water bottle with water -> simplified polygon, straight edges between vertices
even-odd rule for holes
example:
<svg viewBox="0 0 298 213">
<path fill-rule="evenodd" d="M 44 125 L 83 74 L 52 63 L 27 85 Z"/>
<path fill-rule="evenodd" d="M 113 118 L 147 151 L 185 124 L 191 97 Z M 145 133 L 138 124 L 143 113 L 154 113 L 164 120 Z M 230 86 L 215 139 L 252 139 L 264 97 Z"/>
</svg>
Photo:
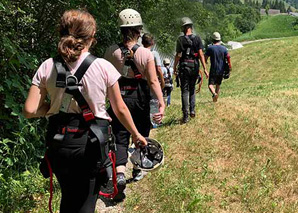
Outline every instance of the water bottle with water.
<svg viewBox="0 0 298 213">
<path fill-rule="evenodd" d="M 150 117 L 151 123 L 154 129 L 155 128 L 159 126 L 159 124 L 155 122 L 153 118 L 154 116 L 154 114 L 159 113 L 159 101 L 156 99 L 151 99 L 150 102 Z"/>
</svg>

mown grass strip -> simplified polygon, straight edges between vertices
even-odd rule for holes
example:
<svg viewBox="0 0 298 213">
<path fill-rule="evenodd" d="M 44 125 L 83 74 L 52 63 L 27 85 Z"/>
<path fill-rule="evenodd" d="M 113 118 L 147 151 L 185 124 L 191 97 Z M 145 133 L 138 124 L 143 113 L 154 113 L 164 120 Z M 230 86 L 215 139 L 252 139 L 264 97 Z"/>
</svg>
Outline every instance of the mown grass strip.
<svg viewBox="0 0 298 213">
<path fill-rule="evenodd" d="M 202 92 L 197 96 L 197 117 L 185 125 L 180 125 L 179 120 L 181 116 L 180 91 L 176 89 L 173 96 L 173 104 L 166 111 L 165 125 L 157 130 L 154 137 L 163 143 L 165 147 L 166 158 L 165 165 L 158 171 L 149 175 L 142 181 L 131 186 L 133 192 L 126 201 L 126 211 L 151 212 L 297 212 L 298 206 L 297 162 L 298 158 L 297 148 L 298 142 L 298 85 L 297 81 L 298 71 L 298 38 L 293 38 L 252 44 L 232 52 L 233 72 L 231 78 L 223 83 L 221 95 L 217 104 L 213 103 L 205 81 Z"/>
</svg>

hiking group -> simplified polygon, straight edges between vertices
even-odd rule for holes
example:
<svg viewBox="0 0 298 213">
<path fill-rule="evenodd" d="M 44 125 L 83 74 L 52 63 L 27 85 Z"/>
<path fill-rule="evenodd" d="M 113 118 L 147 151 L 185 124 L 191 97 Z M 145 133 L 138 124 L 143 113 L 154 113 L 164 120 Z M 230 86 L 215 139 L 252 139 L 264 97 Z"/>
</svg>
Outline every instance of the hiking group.
<svg viewBox="0 0 298 213">
<path fill-rule="evenodd" d="M 24 109 L 24 114 L 27 118 L 40 117 L 46 117 L 49 122 L 46 137 L 46 154 L 40 165 L 40 169 L 43 175 L 52 179 L 52 173 L 54 173 L 60 185 L 62 195 L 60 205 L 60 212 L 94 212 L 97 199 L 99 194 L 117 201 L 122 201 L 125 197 L 126 180 L 125 173 L 131 137 L 134 144 L 134 166 L 131 178 L 136 181 L 143 177 L 142 169 L 152 169 L 157 167 L 163 162 L 163 152 L 159 143 L 148 138 L 152 124 L 150 118 L 150 100 L 155 99 L 157 103 L 157 112 L 151 115 L 154 122 L 161 123 L 164 116 L 165 107 L 164 98 L 168 107 L 171 103 L 171 92 L 173 88 L 173 74 L 180 81 L 183 117 L 183 123 L 188 122 L 188 116 L 195 117 L 195 85 L 202 77 L 199 73 L 199 60 L 201 61 L 206 77 L 209 78 L 209 88 L 213 97 L 213 101 L 217 101 L 226 59 L 230 69 L 231 65 L 227 49 L 220 45 L 220 33 L 214 33 L 213 45 L 207 48 L 206 57 L 210 57 L 211 63 L 210 74 L 207 70 L 201 37 L 193 35 L 193 22 L 188 18 L 182 18 L 182 30 L 184 35 L 179 37 L 177 41 L 174 67 L 170 68 L 171 60 L 165 57 L 162 67 L 160 56 L 157 52 L 151 51 L 154 44 L 154 37 L 149 34 L 144 34 L 142 38 L 142 46 L 138 44 L 138 40 L 141 36 L 143 25 L 142 19 L 139 13 L 132 9 L 125 9 L 119 13 L 119 24 L 122 40 L 106 49 L 104 59 L 95 57 L 89 53 L 89 49 L 95 44 L 96 22 L 92 15 L 85 11 L 77 10 L 68 10 L 61 17 L 59 30 L 60 38 L 57 57 L 47 59 L 39 67 L 33 78 Z M 113 190 L 109 190 L 108 184 L 112 185 Z M 50 103 L 46 99 L 49 95 Z"/>
</svg>

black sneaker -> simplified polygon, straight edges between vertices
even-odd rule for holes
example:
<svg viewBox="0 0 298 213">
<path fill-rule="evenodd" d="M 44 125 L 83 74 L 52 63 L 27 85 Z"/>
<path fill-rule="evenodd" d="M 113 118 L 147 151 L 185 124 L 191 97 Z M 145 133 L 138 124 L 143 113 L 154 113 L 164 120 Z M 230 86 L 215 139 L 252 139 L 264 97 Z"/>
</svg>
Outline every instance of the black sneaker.
<svg viewBox="0 0 298 213">
<path fill-rule="evenodd" d="M 187 116 L 183 116 L 182 123 L 188 123 L 189 121 L 188 114 Z"/>
<path fill-rule="evenodd" d="M 143 170 L 137 169 L 133 169 L 132 173 L 133 181 L 138 181 L 142 179 L 143 179 L 144 175 L 142 171 Z"/>
<path fill-rule="evenodd" d="M 124 200 L 126 196 L 124 192 L 124 191 L 126 187 L 126 179 L 124 174 L 122 173 L 118 173 L 117 176 L 117 182 L 118 194 L 112 199 L 116 202 L 120 202 Z"/>
</svg>

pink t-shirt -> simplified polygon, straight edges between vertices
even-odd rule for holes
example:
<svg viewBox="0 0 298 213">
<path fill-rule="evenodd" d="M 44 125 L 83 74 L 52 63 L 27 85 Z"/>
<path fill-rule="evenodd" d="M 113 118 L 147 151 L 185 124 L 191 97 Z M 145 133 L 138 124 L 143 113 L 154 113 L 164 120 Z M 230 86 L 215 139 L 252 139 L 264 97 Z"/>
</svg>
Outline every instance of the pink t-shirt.
<svg viewBox="0 0 298 213">
<path fill-rule="evenodd" d="M 122 76 L 126 76 L 132 78 L 134 77 L 134 73 L 129 67 L 127 75 L 123 70 L 124 64 L 125 63 L 124 56 L 121 51 L 121 50 L 117 44 L 111 46 L 107 49 L 105 53 L 104 58 L 113 64 Z M 136 51 L 134 55 L 134 61 L 136 66 L 141 74 L 143 79 L 146 79 L 146 71 L 147 73 L 146 67 L 149 61 L 154 61 L 154 58 L 152 52 L 148 49 L 141 46 L 136 50 Z M 134 46 L 132 45 L 131 45 L 127 47 L 130 49 Z"/>
<path fill-rule="evenodd" d="M 120 76 L 119 72 L 115 68 L 111 63 L 101 58 L 97 58 L 90 66 L 84 75 L 80 83 L 84 86 L 80 86 L 79 89 L 82 94 L 96 117 L 104 119 L 112 120 L 106 111 L 106 104 L 107 88 L 112 86 L 116 83 Z M 65 92 L 64 94 L 65 89 L 56 87 L 57 72 L 54 66 L 53 59 L 51 58 L 43 62 L 37 71 L 34 77 L 33 76 L 32 84 L 42 88 L 46 88 L 51 100 L 50 108 L 46 115 L 46 118 L 59 112 L 62 102 Z M 83 61 L 90 53 L 84 52 L 76 62 L 68 64 L 69 70 L 73 75 Z M 67 111 L 69 113 L 81 113 L 81 111 L 75 100 L 71 98 L 70 104 Z"/>
</svg>

